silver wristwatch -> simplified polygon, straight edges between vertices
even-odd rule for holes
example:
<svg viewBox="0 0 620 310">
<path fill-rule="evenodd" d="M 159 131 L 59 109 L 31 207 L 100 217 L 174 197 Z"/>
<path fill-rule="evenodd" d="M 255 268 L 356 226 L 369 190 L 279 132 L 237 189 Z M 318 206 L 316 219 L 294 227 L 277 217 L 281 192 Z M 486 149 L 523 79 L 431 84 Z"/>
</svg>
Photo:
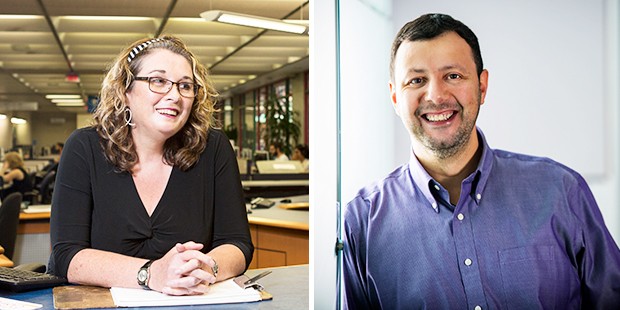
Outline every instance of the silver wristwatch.
<svg viewBox="0 0 620 310">
<path fill-rule="evenodd" d="M 137 277 L 138 284 L 144 289 L 149 290 L 150 290 L 150 288 L 148 284 L 150 276 L 150 267 L 153 262 L 153 260 L 149 260 L 142 266 L 138 272 Z"/>
</svg>

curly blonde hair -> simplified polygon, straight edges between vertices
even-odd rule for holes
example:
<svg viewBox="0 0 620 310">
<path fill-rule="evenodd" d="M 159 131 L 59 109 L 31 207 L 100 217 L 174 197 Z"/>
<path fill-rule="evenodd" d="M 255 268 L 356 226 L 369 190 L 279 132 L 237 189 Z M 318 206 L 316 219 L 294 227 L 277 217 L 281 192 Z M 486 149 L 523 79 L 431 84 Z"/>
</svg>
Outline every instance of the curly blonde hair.
<svg viewBox="0 0 620 310">
<path fill-rule="evenodd" d="M 164 162 L 178 167 L 184 171 L 192 167 L 198 160 L 206 145 L 208 130 L 216 126 L 214 115 L 216 111 L 215 104 L 217 93 L 209 80 L 207 70 L 188 49 L 180 39 L 173 36 L 163 36 L 156 39 L 149 38 L 136 41 L 121 52 L 114 61 L 103 80 L 99 103 L 93 117 L 93 124 L 102 140 L 101 144 L 106 158 L 121 172 L 130 172 L 139 160 L 133 142 L 131 129 L 125 121 L 127 102 L 126 92 L 131 89 L 135 74 L 141 69 L 142 59 L 156 49 L 165 49 L 182 56 L 191 64 L 195 83 L 199 85 L 187 122 L 179 132 L 165 142 L 164 147 Z"/>
<path fill-rule="evenodd" d="M 16 152 L 9 152 L 5 154 L 4 160 L 7 164 L 9 169 L 16 169 L 24 166 L 24 163 L 22 157 Z"/>
</svg>

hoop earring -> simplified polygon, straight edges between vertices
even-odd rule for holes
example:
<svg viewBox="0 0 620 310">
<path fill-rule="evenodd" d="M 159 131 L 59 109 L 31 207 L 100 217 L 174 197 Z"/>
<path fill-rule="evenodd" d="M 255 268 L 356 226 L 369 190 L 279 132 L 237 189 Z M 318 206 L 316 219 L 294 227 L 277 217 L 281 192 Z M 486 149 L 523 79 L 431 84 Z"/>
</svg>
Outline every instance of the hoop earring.
<svg viewBox="0 0 620 310">
<path fill-rule="evenodd" d="M 128 126 L 134 127 L 135 125 L 136 124 L 131 122 L 132 118 L 132 111 L 127 107 L 125 110 L 124 118 L 125 122 L 125 125 Z"/>
</svg>

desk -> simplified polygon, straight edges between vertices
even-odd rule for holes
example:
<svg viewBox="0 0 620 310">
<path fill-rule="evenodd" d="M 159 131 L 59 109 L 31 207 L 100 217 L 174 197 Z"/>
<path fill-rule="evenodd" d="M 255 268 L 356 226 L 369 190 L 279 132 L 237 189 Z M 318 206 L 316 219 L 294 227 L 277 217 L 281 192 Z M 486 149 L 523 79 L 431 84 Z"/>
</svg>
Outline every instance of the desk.
<svg viewBox="0 0 620 310">
<path fill-rule="evenodd" d="M 279 203 L 267 209 L 253 209 L 251 214 L 248 214 L 248 219 L 250 226 L 250 231 L 255 250 L 250 268 L 264 268 L 276 266 L 283 266 L 303 264 L 309 264 L 309 211 L 305 210 L 286 210 L 278 207 Z M 292 202 L 308 201 L 307 195 L 289 197 Z"/>
<path fill-rule="evenodd" d="M 49 233 L 50 228 L 49 226 L 50 212 L 32 213 L 27 213 L 21 212 L 19 216 L 20 221 L 18 227 L 18 234 L 28 234 Z"/>
<path fill-rule="evenodd" d="M 53 162 L 53 159 L 40 159 L 38 160 L 25 160 L 24 163 L 24 168 L 28 173 L 37 172 L 43 170 L 43 168 L 52 162 Z"/>
<path fill-rule="evenodd" d="M 309 309 L 309 269 L 308 265 L 300 265 L 277 268 L 270 268 L 273 272 L 268 276 L 258 281 L 264 286 L 267 291 L 273 295 L 273 300 L 250 303 L 218 305 L 191 306 L 192 309 Z M 44 309 L 53 309 L 53 299 L 52 288 L 20 293 L 15 293 L 0 290 L 0 297 L 8 298 L 42 304 Z M 181 306 L 177 307 L 156 307 L 122 308 L 125 309 L 136 309 L 140 310 L 153 309 L 185 309 L 190 308 L 187 306 Z M 261 272 L 261 270 L 249 270 L 245 273 L 251 277 Z"/>
<path fill-rule="evenodd" d="M 50 253 L 50 239 L 49 234 L 50 226 L 49 222 L 50 216 L 50 212 L 34 213 L 28 213 L 20 212 L 20 219 L 17 231 L 16 245 L 13 260 L 15 264 L 36 263 L 47 263 Z"/>
</svg>

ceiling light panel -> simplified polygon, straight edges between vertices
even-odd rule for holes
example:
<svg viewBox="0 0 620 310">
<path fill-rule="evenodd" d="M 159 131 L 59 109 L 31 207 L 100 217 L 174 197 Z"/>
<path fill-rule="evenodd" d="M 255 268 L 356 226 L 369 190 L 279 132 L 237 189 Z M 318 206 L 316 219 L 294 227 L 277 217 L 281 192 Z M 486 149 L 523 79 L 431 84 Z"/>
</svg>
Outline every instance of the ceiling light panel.
<svg viewBox="0 0 620 310">
<path fill-rule="evenodd" d="M 103 16 L 83 16 L 79 17 L 73 16 L 59 17 L 57 27 L 58 31 L 66 33 L 79 31 L 80 32 L 91 32 L 95 33 L 110 32 L 126 33 L 129 31 L 139 33 L 154 33 L 157 29 L 157 22 L 155 18 L 135 17 Z"/>
<path fill-rule="evenodd" d="M 44 32 L 50 30 L 44 17 L 35 15 L 4 15 L 0 14 L 0 31 L 12 31 L 15 29 L 19 29 L 19 31 L 40 31 Z"/>
<path fill-rule="evenodd" d="M 6 17 L 0 14 L 0 61 L 4 66 L 6 83 L 0 71 L 0 93 L 11 94 L 9 100 L 39 100 L 43 109 L 54 106 L 41 95 L 59 92 L 90 95 L 98 95 L 105 71 L 120 51 L 130 43 L 155 34 L 166 13 L 170 0 L 129 1 L 123 0 L 88 1 L 76 0 L 42 0 L 60 36 L 61 42 L 81 80 L 80 86 L 63 82 L 69 68 L 36 0 L 16 1 L 2 1 L 2 12 L 10 14 L 32 14 Z M 244 79 L 254 83 L 272 72 L 263 70 L 285 63 L 288 59 L 307 55 L 309 36 L 274 31 L 265 32 L 261 29 L 206 21 L 199 17 L 199 13 L 212 9 L 232 11 L 277 19 L 281 19 L 304 4 L 306 0 L 226 0 L 198 1 L 181 0 L 176 3 L 161 33 L 179 36 L 205 65 L 215 64 L 217 59 L 223 60 L 209 70 L 214 85 L 222 92 L 232 84 Z M 301 12 L 290 15 L 289 19 L 308 19 L 309 6 L 305 5 Z M 272 51 L 280 48 L 299 47 L 303 51 L 291 50 L 295 55 L 282 55 Z M 20 82 L 9 75 L 16 72 L 25 82 Z M 12 94 L 22 94 L 35 97 L 20 99 Z M 247 46 L 242 45 L 259 34 L 262 35 Z M 38 89 L 39 95 L 33 90 Z M 247 76 L 259 77 L 254 79 Z"/>
</svg>

